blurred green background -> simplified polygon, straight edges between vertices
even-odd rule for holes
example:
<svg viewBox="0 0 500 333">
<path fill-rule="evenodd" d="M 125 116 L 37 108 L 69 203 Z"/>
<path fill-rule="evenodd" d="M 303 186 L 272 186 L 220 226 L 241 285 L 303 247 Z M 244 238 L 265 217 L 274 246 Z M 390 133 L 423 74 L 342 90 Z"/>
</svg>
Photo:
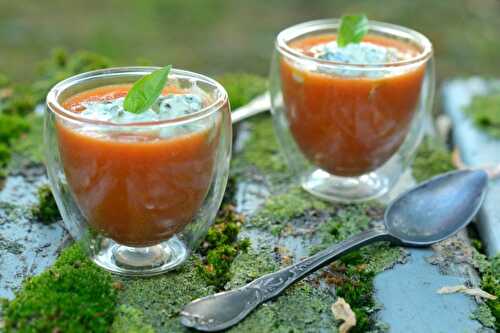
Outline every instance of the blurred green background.
<svg viewBox="0 0 500 333">
<path fill-rule="evenodd" d="M 48 56 L 54 47 L 64 47 L 71 51 L 83 49 L 100 53 L 109 56 L 120 65 L 143 64 L 147 58 L 151 64 L 161 65 L 172 63 L 177 67 L 190 69 L 212 75 L 228 71 L 249 71 L 261 74 L 267 74 L 274 36 L 283 28 L 307 20 L 340 16 L 345 13 L 365 13 L 372 19 L 386 21 L 407 26 L 423 32 L 432 40 L 436 51 L 438 78 L 479 74 L 500 77 L 500 0 L 422 0 L 414 1 L 378 0 L 355 1 L 341 0 L 79 0 L 0 0 L 0 69 L 16 81 L 28 82 L 36 76 L 37 63 Z"/>
</svg>

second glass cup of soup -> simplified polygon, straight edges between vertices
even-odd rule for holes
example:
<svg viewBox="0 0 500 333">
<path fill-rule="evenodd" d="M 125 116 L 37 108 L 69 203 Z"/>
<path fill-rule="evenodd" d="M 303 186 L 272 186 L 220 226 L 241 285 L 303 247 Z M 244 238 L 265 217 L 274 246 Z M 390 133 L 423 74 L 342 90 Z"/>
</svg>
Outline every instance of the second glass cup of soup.
<svg viewBox="0 0 500 333">
<path fill-rule="evenodd" d="M 370 21 L 369 31 L 360 44 L 350 44 L 342 48 L 337 46 L 336 39 L 340 24 L 338 18 L 303 23 L 286 29 L 278 35 L 271 69 L 270 84 L 273 119 L 277 136 L 290 168 L 300 179 L 304 189 L 317 196 L 330 201 L 354 202 L 376 198 L 388 192 L 408 167 L 421 137 L 426 112 L 431 108 L 434 88 L 434 70 L 432 58 L 432 45 L 426 37 L 415 31 L 395 25 Z"/>
<path fill-rule="evenodd" d="M 132 68 L 99 70 L 74 76 L 57 84 L 48 95 L 45 128 L 46 163 L 52 188 L 65 225 L 74 238 L 83 240 L 92 258 L 98 265 L 115 273 L 126 275 L 155 275 L 174 268 L 181 264 L 206 233 L 216 214 L 222 199 L 228 176 L 232 134 L 227 93 L 216 81 L 202 75 L 173 68 L 160 97 L 151 108 L 140 114 L 129 113 L 123 109 L 123 101 L 133 83 L 143 76 L 152 72 L 155 68 Z"/>
</svg>

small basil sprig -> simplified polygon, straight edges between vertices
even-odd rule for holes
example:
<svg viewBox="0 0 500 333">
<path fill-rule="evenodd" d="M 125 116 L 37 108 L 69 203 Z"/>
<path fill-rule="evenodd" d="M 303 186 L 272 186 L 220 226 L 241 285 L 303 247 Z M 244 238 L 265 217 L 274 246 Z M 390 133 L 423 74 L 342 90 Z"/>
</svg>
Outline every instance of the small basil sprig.
<svg viewBox="0 0 500 333">
<path fill-rule="evenodd" d="M 342 15 L 339 31 L 337 39 L 337 44 L 341 47 L 345 46 L 352 43 L 360 43 L 364 36 L 369 30 L 368 24 L 368 20 L 366 15 Z"/>
<path fill-rule="evenodd" d="M 135 82 L 125 98 L 123 106 L 126 111 L 137 114 L 144 112 L 152 106 L 161 94 L 166 83 L 172 66 L 169 65 L 154 71 Z"/>
</svg>

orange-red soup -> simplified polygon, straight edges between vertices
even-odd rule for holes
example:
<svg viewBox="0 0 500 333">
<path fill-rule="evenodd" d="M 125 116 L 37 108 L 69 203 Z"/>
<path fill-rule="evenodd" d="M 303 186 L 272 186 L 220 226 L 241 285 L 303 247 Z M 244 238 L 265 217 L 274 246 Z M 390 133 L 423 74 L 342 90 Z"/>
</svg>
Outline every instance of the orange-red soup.
<svg viewBox="0 0 500 333">
<path fill-rule="evenodd" d="M 147 246 L 167 239 L 184 228 L 194 217 L 201 206 L 208 191 L 213 173 L 216 143 L 208 129 L 163 140 L 157 136 L 137 133 L 133 134 L 110 136 L 104 138 L 81 133 L 58 120 L 56 124 L 59 141 L 59 148 L 67 181 L 79 207 L 91 226 L 121 244 L 139 246 Z M 68 110 L 81 110 L 84 101 L 113 99 L 125 96 L 131 85 L 116 85 L 102 87 L 84 92 L 71 97 L 62 104 Z M 165 88 L 164 94 L 176 90 Z"/>
<path fill-rule="evenodd" d="M 312 72 L 297 67 L 287 59 L 282 59 L 281 64 L 282 88 L 288 122 L 292 134 L 301 151 L 310 162 L 330 174 L 342 176 L 358 176 L 375 170 L 387 161 L 398 149 L 406 137 L 418 102 L 424 74 L 424 65 L 420 65 L 405 72 L 377 78 L 363 77 L 353 77 Z M 335 40 L 335 35 L 318 35 L 293 41 L 288 45 L 306 55 L 311 55 L 311 47 Z M 404 53 L 418 53 L 416 48 L 404 42 L 377 36 L 366 36 L 364 41 L 387 47 L 393 47 Z"/>
</svg>

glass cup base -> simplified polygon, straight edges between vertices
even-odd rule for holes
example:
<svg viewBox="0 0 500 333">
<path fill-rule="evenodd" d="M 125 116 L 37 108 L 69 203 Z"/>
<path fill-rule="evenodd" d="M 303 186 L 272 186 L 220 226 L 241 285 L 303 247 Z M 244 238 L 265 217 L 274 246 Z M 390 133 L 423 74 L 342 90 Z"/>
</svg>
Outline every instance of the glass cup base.
<svg viewBox="0 0 500 333">
<path fill-rule="evenodd" d="M 388 178 L 375 172 L 373 172 L 357 177 L 341 177 L 332 175 L 322 170 L 318 169 L 308 174 L 303 177 L 302 186 L 304 189 L 315 196 L 330 202 L 361 202 L 377 198 L 387 193 L 390 188 L 390 182 Z"/>
<path fill-rule="evenodd" d="M 133 247 L 122 245 L 108 238 L 104 238 L 98 243 L 100 244 L 98 252 L 92 256 L 92 260 L 99 266 L 115 274 L 127 276 L 151 276 L 160 274 L 173 269 L 179 266 L 187 259 L 189 252 L 186 246 L 178 237 L 174 236 L 168 240 L 152 246 L 144 247 Z"/>
</svg>

